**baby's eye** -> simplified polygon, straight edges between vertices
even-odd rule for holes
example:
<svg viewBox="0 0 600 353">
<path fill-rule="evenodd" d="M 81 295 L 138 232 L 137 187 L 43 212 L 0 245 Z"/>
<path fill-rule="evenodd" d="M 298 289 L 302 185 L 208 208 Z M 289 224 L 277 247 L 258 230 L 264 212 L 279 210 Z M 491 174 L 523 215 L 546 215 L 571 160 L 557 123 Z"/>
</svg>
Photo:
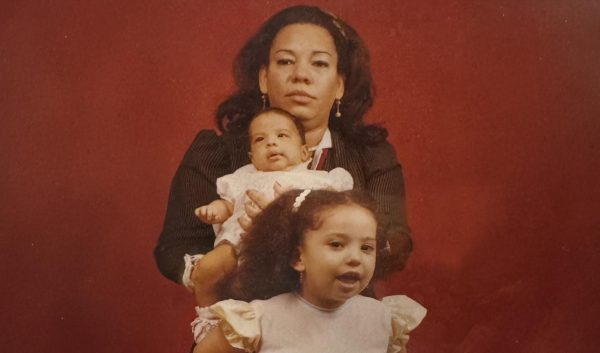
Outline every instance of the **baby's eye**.
<svg viewBox="0 0 600 353">
<path fill-rule="evenodd" d="M 255 143 L 263 141 L 265 139 L 262 137 L 256 137 L 254 140 Z"/>
<path fill-rule="evenodd" d="M 294 63 L 292 59 L 282 58 L 276 60 L 277 65 L 290 65 Z"/>
<path fill-rule="evenodd" d="M 280 138 L 289 137 L 289 135 L 285 133 L 279 133 L 278 136 Z"/>
<path fill-rule="evenodd" d="M 338 241 L 331 241 L 330 243 L 329 241 L 329 246 L 333 248 L 342 248 L 343 246 L 342 242 Z"/>
</svg>

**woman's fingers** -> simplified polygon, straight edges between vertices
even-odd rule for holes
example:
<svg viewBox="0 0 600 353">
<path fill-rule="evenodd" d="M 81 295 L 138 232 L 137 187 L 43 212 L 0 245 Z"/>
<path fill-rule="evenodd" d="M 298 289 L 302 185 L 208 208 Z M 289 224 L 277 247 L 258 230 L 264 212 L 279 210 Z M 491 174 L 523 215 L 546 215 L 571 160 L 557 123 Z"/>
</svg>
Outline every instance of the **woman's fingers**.
<svg viewBox="0 0 600 353">
<path fill-rule="evenodd" d="M 276 198 L 279 197 L 279 196 L 289 190 L 285 188 L 278 182 L 275 182 L 274 187 L 273 185 L 275 199 Z"/>
<path fill-rule="evenodd" d="M 248 215 L 244 214 L 244 215 L 238 218 L 238 222 L 244 231 L 248 232 L 250 229 L 252 224 L 252 220 Z"/>
<path fill-rule="evenodd" d="M 265 208 L 270 202 L 270 201 L 266 195 L 254 189 L 248 189 L 246 192 L 247 199 L 253 203 L 261 210 Z"/>
</svg>

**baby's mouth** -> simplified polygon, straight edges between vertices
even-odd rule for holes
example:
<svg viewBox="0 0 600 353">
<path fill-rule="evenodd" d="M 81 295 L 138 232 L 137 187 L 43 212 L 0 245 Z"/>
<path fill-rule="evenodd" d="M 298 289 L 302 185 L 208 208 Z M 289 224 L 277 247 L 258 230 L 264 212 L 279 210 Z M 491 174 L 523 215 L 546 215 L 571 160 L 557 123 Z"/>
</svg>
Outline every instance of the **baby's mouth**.
<svg viewBox="0 0 600 353">
<path fill-rule="evenodd" d="M 350 271 L 348 272 L 347 272 L 337 276 L 336 278 L 343 283 L 352 284 L 358 281 L 360 281 L 360 275 L 358 272 Z"/>
<path fill-rule="evenodd" d="M 284 156 L 280 153 L 272 153 L 268 155 L 268 159 L 276 159 L 282 156 Z"/>
</svg>

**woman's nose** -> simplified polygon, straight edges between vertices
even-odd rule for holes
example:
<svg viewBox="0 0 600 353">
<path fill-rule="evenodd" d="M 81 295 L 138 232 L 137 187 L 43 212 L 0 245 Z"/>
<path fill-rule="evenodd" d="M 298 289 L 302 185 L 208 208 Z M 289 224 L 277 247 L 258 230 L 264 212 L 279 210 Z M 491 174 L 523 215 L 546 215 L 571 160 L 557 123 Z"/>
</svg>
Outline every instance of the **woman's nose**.
<svg viewBox="0 0 600 353">
<path fill-rule="evenodd" d="M 294 67 L 294 69 L 292 73 L 292 81 L 296 83 L 300 82 L 303 83 L 310 83 L 310 73 L 309 68 L 307 63 L 304 63 L 300 61 Z"/>
</svg>

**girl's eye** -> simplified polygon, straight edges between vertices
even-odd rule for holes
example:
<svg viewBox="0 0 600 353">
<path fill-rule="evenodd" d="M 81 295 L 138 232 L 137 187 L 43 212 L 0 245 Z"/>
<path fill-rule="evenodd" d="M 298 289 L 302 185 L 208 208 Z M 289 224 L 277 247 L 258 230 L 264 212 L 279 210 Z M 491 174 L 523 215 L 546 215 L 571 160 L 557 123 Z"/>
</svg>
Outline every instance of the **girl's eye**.
<svg viewBox="0 0 600 353">
<path fill-rule="evenodd" d="M 293 64 L 293 60 L 291 59 L 281 58 L 283 59 L 277 59 L 276 62 L 279 65 L 289 65 Z"/>
<path fill-rule="evenodd" d="M 364 244 L 363 246 L 362 244 L 361 250 L 365 251 L 366 252 L 371 252 L 375 250 L 374 246 L 373 246 L 369 244 Z"/>
</svg>

